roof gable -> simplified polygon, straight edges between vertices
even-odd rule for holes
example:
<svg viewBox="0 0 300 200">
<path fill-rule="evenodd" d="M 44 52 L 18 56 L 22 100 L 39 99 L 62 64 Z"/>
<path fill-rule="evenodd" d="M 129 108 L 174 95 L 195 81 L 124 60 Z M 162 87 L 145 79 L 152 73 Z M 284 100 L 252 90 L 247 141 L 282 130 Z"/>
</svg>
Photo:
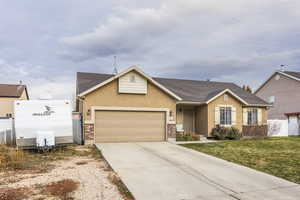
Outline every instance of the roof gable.
<svg viewBox="0 0 300 200">
<path fill-rule="evenodd" d="M 144 77 L 153 84 L 162 90 L 167 93 L 174 98 L 178 100 L 182 100 L 181 98 L 171 91 L 146 74 L 138 68 L 135 66 L 133 66 L 120 73 L 116 75 L 113 75 L 107 79 L 92 87 L 78 94 L 78 96 L 84 96 L 97 89 L 119 78 L 132 71 L 134 71 Z"/>
<path fill-rule="evenodd" d="M 0 84 L 0 97 L 13 97 L 18 98 L 22 95 L 25 90 L 27 97 L 28 99 L 27 89 L 26 91 L 26 87 L 25 85 L 21 85 L 5 84 Z"/>
<path fill-rule="evenodd" d="M 266 81 L 261 84 L 261 86 L 253 93 L 255 94 L 263 88 L 276 74 L 280 74 L 284 76 L 292 79 L 298 81 L 300 81 L 300 72 L 284 71 L 277 71 L 273 73 Z"/>
</svg>

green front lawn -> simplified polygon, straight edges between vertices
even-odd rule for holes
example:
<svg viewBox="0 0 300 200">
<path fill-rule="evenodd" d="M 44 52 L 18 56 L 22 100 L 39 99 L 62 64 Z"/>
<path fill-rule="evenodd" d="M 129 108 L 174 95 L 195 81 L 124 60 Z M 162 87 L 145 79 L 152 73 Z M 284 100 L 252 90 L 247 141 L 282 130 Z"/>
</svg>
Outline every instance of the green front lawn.
<svg viewBox="0 0 300 200">
<path fill-rule="evenodd" d="M 227 160 L 236 163 L 255 169 L 280 177 L 296 183 L 300 184 L 300 137 L 271 137 L 273 138 L 261 139 L 233 140 L 228 141 L 224 141 L 216 143 L 196 144 L 185 144 L 181 146 L 183 146 Z"/>
</svg>

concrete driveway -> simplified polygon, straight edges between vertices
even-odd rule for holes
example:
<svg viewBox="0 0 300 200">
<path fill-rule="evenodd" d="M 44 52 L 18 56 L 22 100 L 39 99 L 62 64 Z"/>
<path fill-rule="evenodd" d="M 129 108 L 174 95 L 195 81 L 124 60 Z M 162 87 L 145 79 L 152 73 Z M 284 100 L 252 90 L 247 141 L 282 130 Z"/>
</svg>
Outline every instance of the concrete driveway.
<svg viewBox="0 0 300 200">
<path fill-rule="evenodd" d="M 195 151 L 179 146 L 165 142 L 150 143 L 99 143 L 95 145 L 102 151 L 104 156 L 111 166 L 118 174 L 137 200 L 226 200 L 230 199 L 255 200 L 300 200 L 300 185 L 260 172 L 241 166 Z"/>
</svg>

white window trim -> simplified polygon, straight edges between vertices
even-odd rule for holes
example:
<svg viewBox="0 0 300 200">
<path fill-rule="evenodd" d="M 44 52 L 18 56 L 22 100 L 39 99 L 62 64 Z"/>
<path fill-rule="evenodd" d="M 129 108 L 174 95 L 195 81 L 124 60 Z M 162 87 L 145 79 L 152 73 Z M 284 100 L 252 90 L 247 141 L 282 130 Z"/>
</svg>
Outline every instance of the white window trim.
<svg viewBox="0 0 300 200">
<path fill-rule="evenodd" d="M 219 122 L 220 125 L 225 127 L 229 127 L 233 126 L 233 106 L 231 105 L 219 105 L 221 106 L 217 106 L 219 107 L 219 118 L 220 118 L 219 120 L 220 124 Z M 221 111 L 220 113 L 221 109 L 220 108 L 231 108 L 231 115 L 230 115 L 231 117 L 230 122 L 232 123 L 228 124 L 221 124 Z"/>
<path fill-rule="evenodd" d="M 225 127 L 231 127 L 236 125 L 236 113 L 237 115 L 236 111 L 236 107 L 234 105 L 228 104 L 219 104 L 221 105 L 216 105 L 215 108 L 215 115 L 216 115 L 216 111 L 218 112 L 217 121 L 215 118 L 215 125 L 219 125 Z M 220 118 L 221 118 L 220 109 L 222 107 L 231 107 L 231 124 L 228 124 L 224 125 L 219 122 L 221 121 Z M 214 117 L 216 118 L 216 116 Z M 234 119 L 235 117 L 235 121 Z"/>
</svg>

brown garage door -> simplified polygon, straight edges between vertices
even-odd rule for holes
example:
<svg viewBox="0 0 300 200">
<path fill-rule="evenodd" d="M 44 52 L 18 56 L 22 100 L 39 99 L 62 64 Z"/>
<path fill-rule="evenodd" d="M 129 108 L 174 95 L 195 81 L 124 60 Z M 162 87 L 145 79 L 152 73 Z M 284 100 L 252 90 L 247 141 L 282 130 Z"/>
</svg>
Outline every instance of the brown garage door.
<svg viewBox="0 0 300 200">
<path fill-rule="evenodd" d="M 165 112 L 156 112 L 122 111 L 96 111 L 95 118 L 95 142 L 124 142 L 147 141 L 161 141 L 165 140 Z"/>
</svg>

